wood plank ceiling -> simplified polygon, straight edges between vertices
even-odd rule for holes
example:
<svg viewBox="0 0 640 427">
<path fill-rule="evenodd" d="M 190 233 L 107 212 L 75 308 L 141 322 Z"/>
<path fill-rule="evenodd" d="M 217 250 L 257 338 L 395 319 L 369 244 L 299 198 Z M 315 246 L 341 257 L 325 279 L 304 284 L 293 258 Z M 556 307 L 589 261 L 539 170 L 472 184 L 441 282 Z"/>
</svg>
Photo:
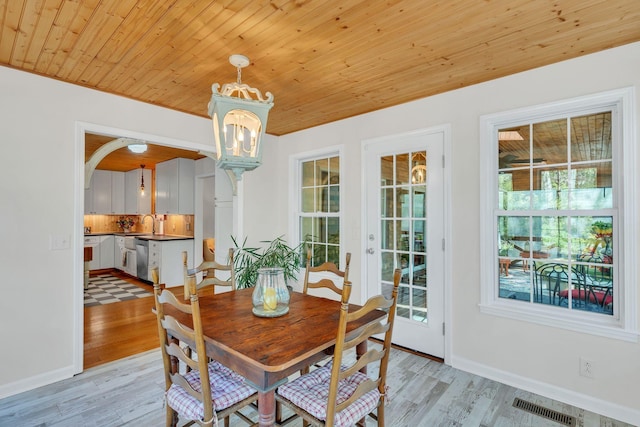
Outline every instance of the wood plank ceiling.
<svg viewBox="0 0 640 427">
<path fill-rule="evenodd" d="M 243 71 L 243 82 L 275 96 L 266 132 L 281 135 L 402 103 L 640 40 L 640 1 L 636 0 L 339 0 L 217 0 L 0 0 L 0 64 L 207 118 L 211 83 L 226 83 L 236 80 L 236 70 L 227 62 L 230 55 L 238 52 L 249 57 L 252 64 Z"/>
</svg>

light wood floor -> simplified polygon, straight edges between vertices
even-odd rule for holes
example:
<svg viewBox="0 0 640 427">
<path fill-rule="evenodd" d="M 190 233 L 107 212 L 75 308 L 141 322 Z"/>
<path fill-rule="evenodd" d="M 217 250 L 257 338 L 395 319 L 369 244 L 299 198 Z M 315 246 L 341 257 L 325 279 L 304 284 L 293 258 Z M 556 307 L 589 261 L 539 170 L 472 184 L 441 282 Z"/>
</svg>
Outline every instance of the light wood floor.
<svg viewBox="0 0 640 427">
<path fill-rule="evenodd" d="M 153 297 L 149 297 L 103 305 L 84 307 L 84 369 L 90 368 L 159 347 L 155 314 L 151 312 L 154 302 Z M 152 286 L 135 279 L 124 273 L 113 270 L 110 273 L 153 293 Z"/>
<path fill-rule="evenodd" d="M 577 427 L 605 426 L 610 427 L 632 427 L 627 424 L 489 380 L 457 370 L 438 362 L 397 349 L 392 349 L 388 377 L 390 401 L 386 409 L 386 425 L 391 427 L 476 426 L 496 427 L 513 426 L 558 427 L 560 424 L 512 407 L 513 398 L 518 397 L 577 418 Z M 127 426 L 159 426 L 164 424 L 162 361 L 159 350 L 152 350 L 144 353 L 89 369 L 73 378 L 0 400 L 0 426 L 83 426 L 102 426 L 106 427 Z M 247 426 L 236 417 L 231 417 L 231 427 Z M 293 426 L 299 427 L 302 422 L 293 422 Z M 376 425 L 370 419 L 367 426 Z"/>
<path fill-rule="evenodd" d="M 163 395 L 164 391 L 162 364 L 158 347 L 155 319 L 151 312 L 152 298 L 139 299 L 85 309 L 85 371 L 72 378 L 0 400 L 0 426 L 145 426 L 164 425 Z M 386 409 L 386 425 L 391 427 L 478 426 L 488 427 L 515 426 L 556 427 L 560 424 L 512 407 L 512 401 L 517 397 L 575 417 L 577 426 L 633 427 L 624 423 L 452 368 L 439 362 L 394 347 L 391 352 L 388 380 L 390 401 Z M 237 418 L 232 416 L 232 427 L 246 426 Z M 370 419 L 368 425 L 376 425 Z M 301 426 L 301 422 L 291 425 Z"/>
</svg>

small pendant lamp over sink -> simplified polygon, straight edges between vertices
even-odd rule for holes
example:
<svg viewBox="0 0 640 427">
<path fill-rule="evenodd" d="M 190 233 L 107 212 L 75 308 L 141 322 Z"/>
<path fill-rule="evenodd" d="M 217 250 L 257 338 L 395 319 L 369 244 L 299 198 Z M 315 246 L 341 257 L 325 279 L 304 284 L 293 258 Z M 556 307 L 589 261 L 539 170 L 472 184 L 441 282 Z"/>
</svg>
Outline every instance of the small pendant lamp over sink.
<svg viewBox="0 0 640 427">
<path fill-rule="evenodd" d="M 145 194 L 144 175 L 144 171 L 145 165 L 143 164 L 140 165 L 141 169 L 141 177 L 140 192 L 141 196 L 144 196 Z"/>
</svg>

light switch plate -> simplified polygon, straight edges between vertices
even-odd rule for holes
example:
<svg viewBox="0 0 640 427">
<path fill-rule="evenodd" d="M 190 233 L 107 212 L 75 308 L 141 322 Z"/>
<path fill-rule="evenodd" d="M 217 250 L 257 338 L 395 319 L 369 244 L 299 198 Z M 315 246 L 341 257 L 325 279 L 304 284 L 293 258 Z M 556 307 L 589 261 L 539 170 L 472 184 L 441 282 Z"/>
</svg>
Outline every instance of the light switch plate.
<svg viewBox="0 0 640 427">
<path fill-rule="evenodd" d="M 60 250 L 69 249 L 70 247 L 70 239 L 68 235 L 67 236 L 63 235 L 50 235 L 50 250 Z"/>
</svg>

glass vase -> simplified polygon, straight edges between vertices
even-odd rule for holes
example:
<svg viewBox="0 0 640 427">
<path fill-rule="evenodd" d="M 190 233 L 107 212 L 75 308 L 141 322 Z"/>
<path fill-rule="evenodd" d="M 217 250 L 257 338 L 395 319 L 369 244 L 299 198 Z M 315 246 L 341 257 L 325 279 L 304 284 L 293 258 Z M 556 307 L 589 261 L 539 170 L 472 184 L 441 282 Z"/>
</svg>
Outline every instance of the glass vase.
<svg viewBox="0 0 640 427">
<path fill-rule="evenodd" d="M 289 310 L 290 294 L 285 282 L 283 268 L 262 268 L 258 270 L 258 279 L 252 294 L 253 310 L 253 314 L 260 317 L 277 317 L 286 314 Z"/>
</svg>

